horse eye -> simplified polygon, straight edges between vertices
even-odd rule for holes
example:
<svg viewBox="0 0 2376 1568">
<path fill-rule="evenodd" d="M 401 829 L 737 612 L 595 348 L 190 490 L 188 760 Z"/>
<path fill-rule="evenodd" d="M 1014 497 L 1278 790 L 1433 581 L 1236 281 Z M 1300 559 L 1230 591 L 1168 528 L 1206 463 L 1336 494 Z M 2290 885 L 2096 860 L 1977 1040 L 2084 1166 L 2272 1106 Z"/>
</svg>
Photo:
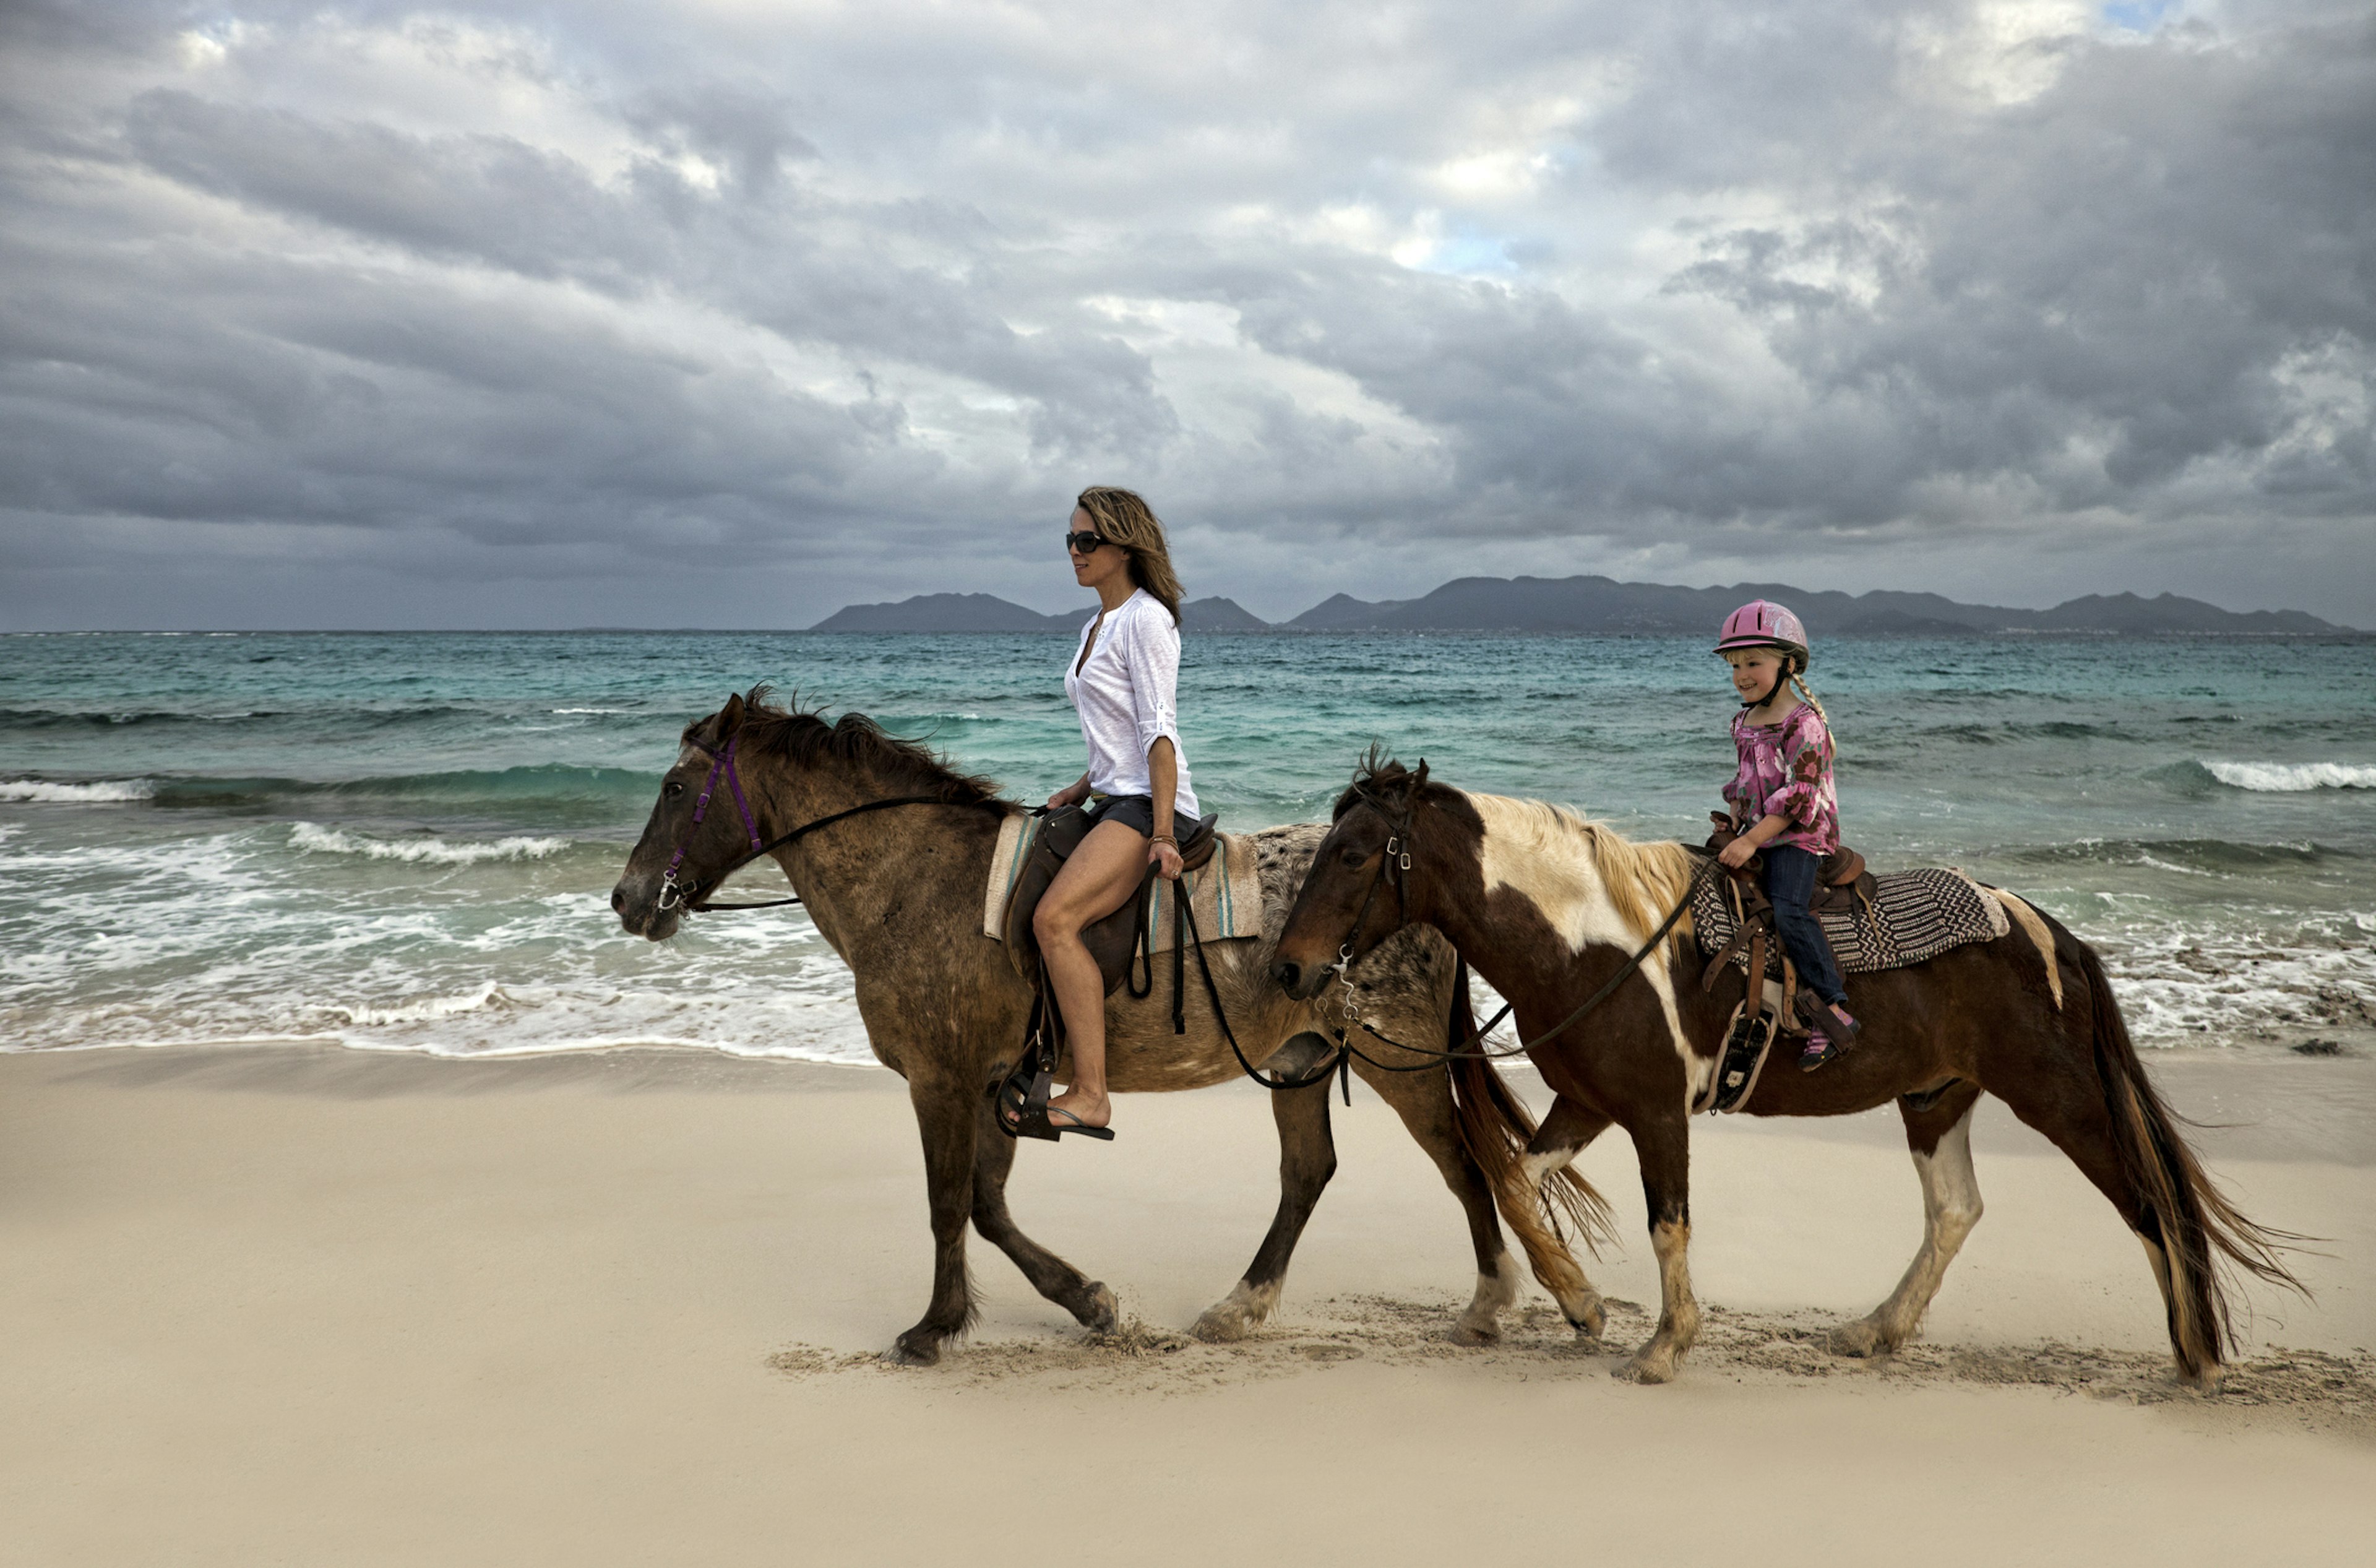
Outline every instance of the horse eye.
<svg viewBox="0 0 2376 1568">
<path fill-rule="evenodd" d="M 1341 856 L 1342 863 L 1348 867 L 1359 867 L 1367 858 L 1366 854 L 1358 848 L 1348 848 L 1343 851 Z"/>
<path fill-rule="evenodd" d="M 663 785 L 663 793 L 666 798 L 673 800 L 681 796 L 684 790 L 684 786 L 681 781 L 671 779 Z"/>
</svg>

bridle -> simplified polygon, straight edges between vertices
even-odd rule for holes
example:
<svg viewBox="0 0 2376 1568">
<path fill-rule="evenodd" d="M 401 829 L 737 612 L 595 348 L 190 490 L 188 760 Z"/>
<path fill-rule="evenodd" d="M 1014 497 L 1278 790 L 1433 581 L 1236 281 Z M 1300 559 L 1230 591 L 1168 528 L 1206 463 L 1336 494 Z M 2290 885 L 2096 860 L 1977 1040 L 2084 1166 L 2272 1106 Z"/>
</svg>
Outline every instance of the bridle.
<svg viewBox="0 0 2376 1568">
<path fill-rule="evenodd" d="M 1406 790 L 1399 816 L 1393 813 L 1360 784 L 1353 786 L 1357 807 L 1366 806 L 1387 824 L 1389 834 L 1360 908 L 1340 944 L 1333 968 L 1343 992 L 1339 1002 L 1344 1024 L 1336 1031 L 1342 1045 L 1351 1026 L 1360 1024 L 1357 993 L 1348 977 L 1355 959 L 1354 947 L 1387 883 L 1393 884 L 1400 926 L 1408 924 L 1408 877 L 1412 862 L 1409 848 L 1410 826 L 1417 809 L 1416 790 Z"/>
<path fill-rule="evenodd" d="M 809 822 L 764 843 L 736 771 L 733 755 L 740 738 L 740 731 L 719 750 L 692 738 L 686 742 L 712 758 L 712 766 L 697 800 L 692 821 L 679 838 L 662 876 L 657 909 L 663 911 L 681 909 L 688 912 L 734 911 L 785 907 L 804 902 L 800 897 L 753 903 L 716 904 L 707 902 L 707 896 L 743 866 L 822 827 L 867 812 L 909 805 L 942 805 L 983 808 L 1004 813 L 1005 802 L 994 801 L 953 802 L 929 795 L 902 796 L 869 802 Z M 680 881 L 679 871 L 692 839 L 702 826 L 721 776 L 725 778 L 751 849 L 705 882 L 688 886 Z"/>
</svg>

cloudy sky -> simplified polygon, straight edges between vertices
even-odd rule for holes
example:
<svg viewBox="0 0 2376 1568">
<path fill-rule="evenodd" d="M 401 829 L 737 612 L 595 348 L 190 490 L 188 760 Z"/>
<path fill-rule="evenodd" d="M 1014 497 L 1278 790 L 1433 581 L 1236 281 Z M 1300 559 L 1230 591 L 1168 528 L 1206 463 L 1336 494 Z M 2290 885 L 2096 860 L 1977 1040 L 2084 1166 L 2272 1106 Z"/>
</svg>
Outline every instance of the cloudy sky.
<svg viewBox="0 0 2376 1568">
<path fill-rule="evenodd" d="M 2376 14 L 2364 3 L 1729 0 L 1602 3 L 822 3 L 193 6 L 9 0 L 0 6 L 0 626 L 804 625 L 848 601 L 981 589 L 1051 610 L 1077 600 L 1055 537 L 1084 483 L 1139 487 L 1170 522 L 1188 587 L 1285 617 L 1334 591 L 1401 598 L 1460 574 L 1585 573 L 1704 585 L 1752 577 L 2042 605 L 2088 591 L 2169 591 L 2376 626 Z"/>
</svg>

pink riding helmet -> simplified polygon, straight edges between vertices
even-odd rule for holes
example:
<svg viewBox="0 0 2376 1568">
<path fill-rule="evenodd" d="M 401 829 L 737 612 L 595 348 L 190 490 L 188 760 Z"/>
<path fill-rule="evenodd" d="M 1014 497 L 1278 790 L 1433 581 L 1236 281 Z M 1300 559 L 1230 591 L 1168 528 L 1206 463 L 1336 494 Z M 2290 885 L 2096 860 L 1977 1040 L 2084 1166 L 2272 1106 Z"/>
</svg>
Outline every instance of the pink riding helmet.
<svg viewBox="0 0 2376 1568">
<path fill-rule="evenodd" d="M 1799 618 L 1787 607 L 1761 599 L 1739 608 L 1727 618 L 1715 651 L 1720 654 L 1732 649 L 1764 647 L 1777 647 L 1795 655 L 1802 671 L 1809 661 L 1810 648 L 1806 633 Z"/>
</svg>

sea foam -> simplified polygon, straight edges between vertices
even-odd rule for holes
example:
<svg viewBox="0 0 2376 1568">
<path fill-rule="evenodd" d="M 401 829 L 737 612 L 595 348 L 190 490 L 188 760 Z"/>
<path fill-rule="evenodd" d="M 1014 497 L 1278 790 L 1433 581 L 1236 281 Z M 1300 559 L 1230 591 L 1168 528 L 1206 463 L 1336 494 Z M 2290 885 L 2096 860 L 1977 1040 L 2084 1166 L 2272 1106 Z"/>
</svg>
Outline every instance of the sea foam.
<svg viewBox="0 0 2376 1568">
<path fill-rule="evenodd" d="M 2301 792 L 2323 789 L 2376 789 L 2376 766 L 2324 762 L 2299 764 L 2206 761 L 2204 767 L 2224 785 L 2257 792 Z"/>
<path fill-rule="evenodd" d="M 137 802 L 149 799 L 156 790 L 153 782 L 146 779 L 107 780 L 86 783 L 67 783 L 21 779 L 0 781 L 0 802 L 106 803 Z"/>
<path fill-rule="evenodd" d="M 471 992 L 452 996 L 431 997 L 392 1006 L 334 1006 L 332 1010 L 342 1015 L 350 1026 L 383 1027 L 428 1023 L 480 1010 L 497 1001 L 502 994 L 499 985 L 489 980 Z"/>
<path fill-rule="evenodd" d="M 371 838 L 311 823 L 298 823 L 291 827 L 290 847 L 302 851 L 362 855 L 370 859 L 446 865 L 543 858 L 568 849 L 570 840 L 564 838 L 516 837 L 489 840 L 456 842 L 435 837 L 398 840 Z"/>
</svg>

